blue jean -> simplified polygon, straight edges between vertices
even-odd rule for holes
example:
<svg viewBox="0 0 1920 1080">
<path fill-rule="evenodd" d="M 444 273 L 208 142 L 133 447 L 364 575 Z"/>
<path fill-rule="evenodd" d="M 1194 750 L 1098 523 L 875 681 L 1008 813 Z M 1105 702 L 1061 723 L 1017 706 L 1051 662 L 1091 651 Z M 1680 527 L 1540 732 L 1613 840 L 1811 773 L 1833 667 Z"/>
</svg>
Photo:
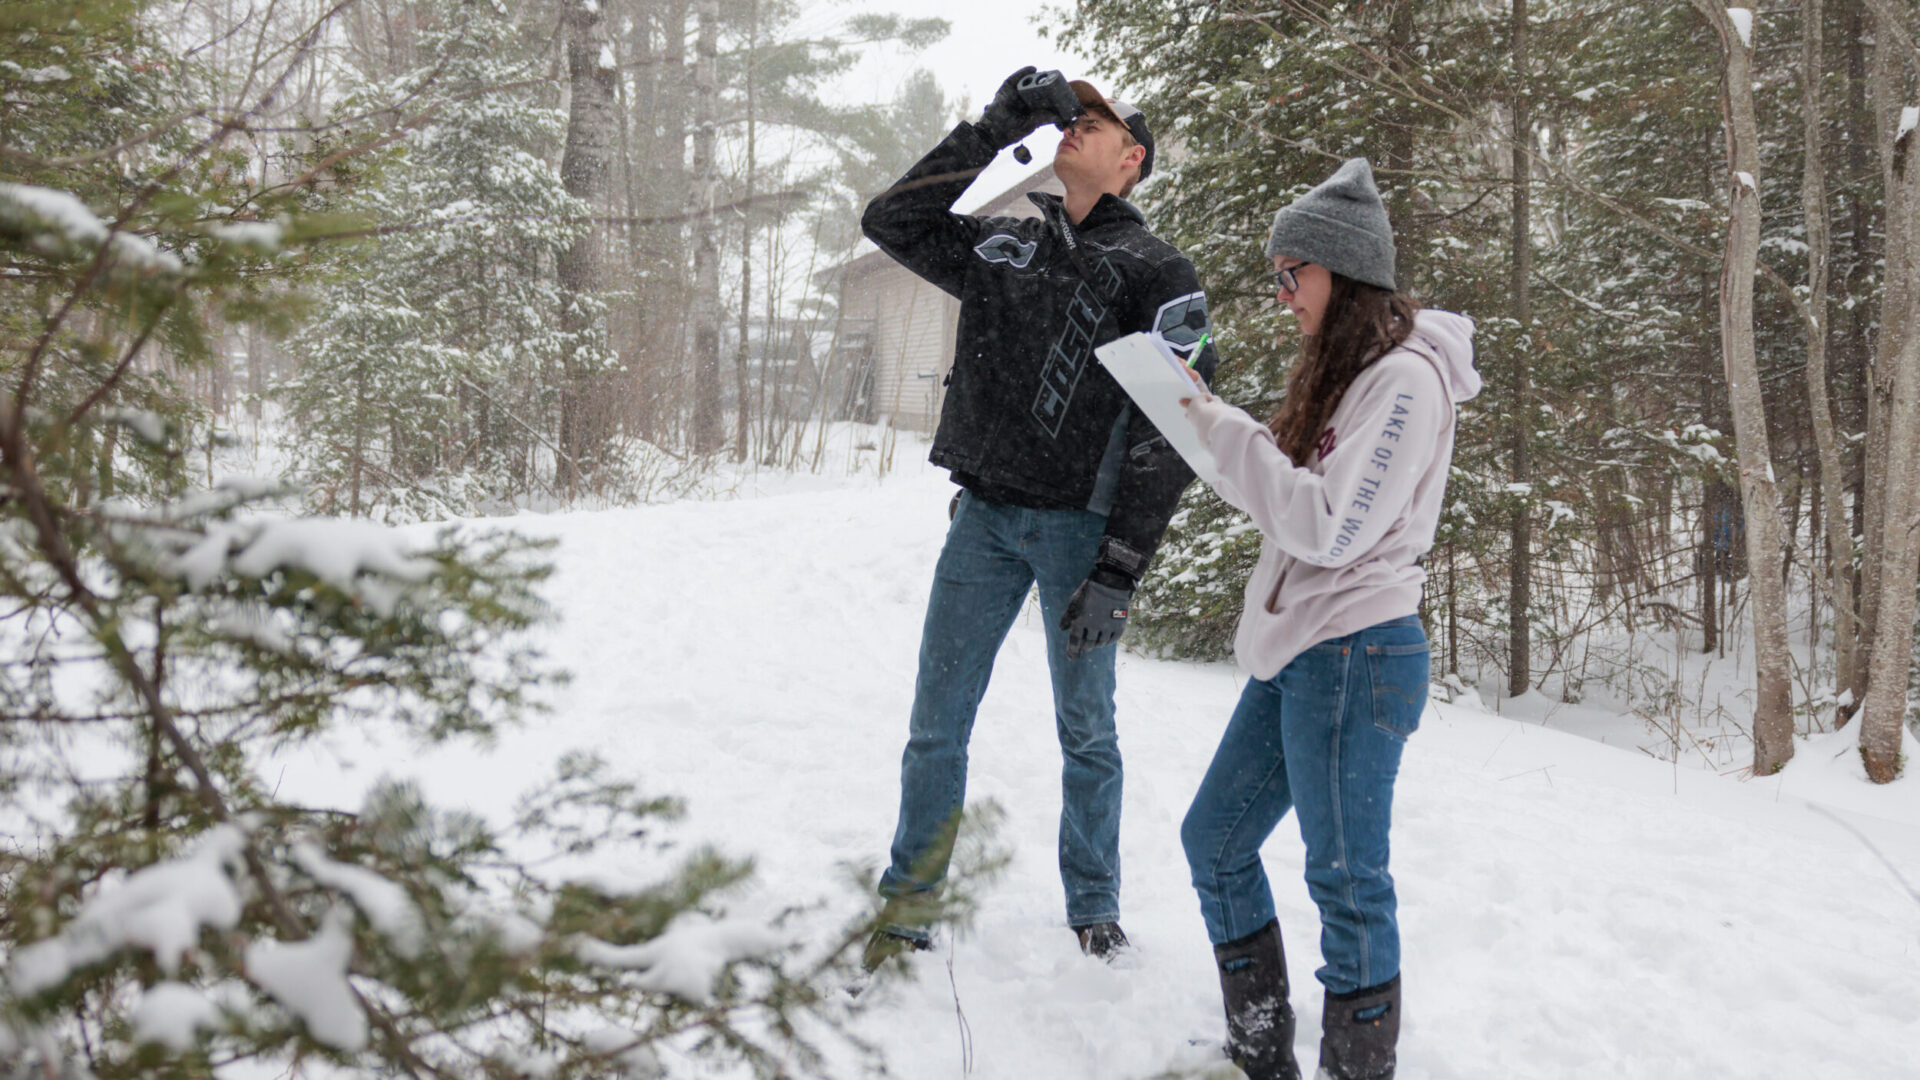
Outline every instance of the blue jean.
<svg viewBox="0 0 1920 1080">
<path fill-rule="evenodd" d="M 1334 994 L 1381 985 L 1398 974 L 1400 957 L 1394 885 L 1388 868 L 1392 794 L 1405 741 L 1416 728 L 1425 705 L 1429 673 L 1429 649 L 1418 617 L 1407 616 L 1314 645 L 1270 680 L 1249 680 L 1182 826 L 1182 839 L 1210 938 L 1216 945 L 1248 936 L 1275 918 L 1275 907 L 1258 850 L 1290 808 L 1296 810 L 1306 853 L 1306 881 L 1321 916 L 1323 965 L 1315 975 Z"/>
<path fill-rule="evenodd" d="M 1115 646 L 1106 646 L 1069 661 L 1059 621 L 1072 595 L 1092 569 L 1107 520 L 1104 515 L 1078 510 L 1033 510 L 996 503 L 964 492 L 938 561 L 923 630 L 908 742 L 902 757 L 900 812 L 888 867 L 878 889 L 887 898 L 939 887 L 947 872 L 947 837 L 964 804 L 970 734 L 998 652 L 1032 585 L 1038 586 L 1063 764 L 1059 856 L 1069 925 L 1117 920 L 1120 873 L 1118 838 L 1122 790 L 1122 764 L 1114 722 Z M 925 932 L 902 926 L 901 931 L 918 936 Z"/>
</svg>

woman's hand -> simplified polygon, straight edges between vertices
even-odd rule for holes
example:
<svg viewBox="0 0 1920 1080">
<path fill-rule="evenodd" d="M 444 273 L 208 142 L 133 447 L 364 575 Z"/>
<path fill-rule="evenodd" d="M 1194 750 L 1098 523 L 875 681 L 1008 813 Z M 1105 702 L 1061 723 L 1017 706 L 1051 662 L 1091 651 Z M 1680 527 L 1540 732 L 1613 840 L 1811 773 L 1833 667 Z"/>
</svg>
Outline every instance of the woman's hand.
<svg viewBox="0 0 1920 1080">
<path fill-rule="evenodd" d="M 1189 378 L 1201 392 L 1202 396 L 1210 396 L 1210 392 L 1204 380 L 1198 371 L 1191 367 L 1185 367 L 1185 372 Z M 1190 398 L 1181 398 L 1178 403 L 1184 408 L 1190 407 L 1194 399 Z"/>
</svg>

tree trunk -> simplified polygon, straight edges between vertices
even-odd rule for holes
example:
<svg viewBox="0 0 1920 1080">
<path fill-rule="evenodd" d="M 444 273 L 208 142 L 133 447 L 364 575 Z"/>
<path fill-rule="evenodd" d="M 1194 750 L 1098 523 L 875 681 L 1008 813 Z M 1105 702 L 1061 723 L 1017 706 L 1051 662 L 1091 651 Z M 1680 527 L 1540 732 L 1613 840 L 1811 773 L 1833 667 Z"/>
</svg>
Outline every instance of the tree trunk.
<svg viewBox="0 0 1920 1080">
<path fill-rule="evenodd" d="M 1517 485 L 1530 484 L 1530 426 L 1532 422 L 1530 366 L 1531 307 L 1530 164 L 1531 122 L 1529 97 L 1527 0 L 1512 0 L 1511 28 L 1515 90 L 1512 98 L 1513 140 L 1511 149 L 1512 191 L 1512 252 L 1510 290 L 1513 316 L 1519 327 L 1519 341 L 1513 357 L 1514 383 L 1511 432 L 1512 480 Z M 1530 650 L 1531 562 L 1531 495 L 1523 495 L 1510 520 L 1509 633 L 1509 695 L 1518 696 L 1531 688 Z"/>
<path fill-rule="evenodd" d="M 261 418 L 262 406 L 266 391 L 265 364 L 265 344 L 259 324 L 250 322 L 244 332 L 247 369 L 247 388 L 248 398 L 246 408 L 249 417 L 257 422 Z"/>
<path fill-rule="evenodd" d="M 1920 443 L 1920 337 L 1912 323 L 1920 314 L 1920 167 L 1913 162 L 1915 132 L 1900 122 L 1908 72 L 1893 59 L 1898 39 L 1882 18 L 1899 14 L 1875 3 L 1876 75 L 1874 101 L 1885 184 L 1885 273 L 1880 328 L 1870 389 L 1869 463 L 1870 495 L 1864 564 L 1872 593 L 1863 598 L 1873 614 L 1865 696 L 1861 710 L 1861 751 L 1869 778 L 1880 784 L 1896 779 L 1906 715 L 1914 633 L 1916 566 L 1916 508 L 1920 506 L 1920 461 L 1913 448 Z M 1881 482 L 1871 484 L 1877 460 Z"/>
<path fill-rule="evenodd" d="M 748 0 L 749 28 L 745 84 L 746 96 L 746 161 L 745 190 L 746 208 L 741 216 L 741 288 L 738 321 L 739 337 L 735 358 L 737 407 L 736 413 L 734 461 L 744 461 L 749 453 L 752 413 L 749 407 L 749 329 L 752 293 L 752 244 L 754 233 L 752 218 L 755 177 L 755 90 L 754 51 L 756 43 L 759 11 L 757 0 Z M 770 337 L 762 342 L 763 349 L 771 347 Z"/>
<path fill-rule="evenodd" d="M 1888 315 L 1903 308 L 1902 282 L 1896 279 L 1893 266 L 1886 266 L 1881 291 L 1877 341 L 1866 366 L 1864 412 L 1866 433 L 1860 450 L 1859 533 L 1862 543 L 1854 678 L 1849 685 L 1859 687 L 1862 701 L 1871 678 L 1870 668 L 1882 622 L 1879 607 L 1886 594 L 1881 579 L 1886 566 L 1880 544 L 1886 533 L 1887 481 L 1893 466 L 1886 411 L 1890 396 L 1882 390 L 1900 327 L 1888 323 Z M 1883 42 L 1871 50 L 1865 82 L 1867 98 L 1862 104 L 1880 150 L 1878 180 L 1889 204 L 1882 211 L 1887 256 L 1893 255 L 1897 226 L 1892 208 L 1893 192 L 1888 155 L 1894 131 L 1892 114 L 1899 108 L 1896 84 L 1899 68 L 1891 43 Z M 1874 178 L 1864 170 L 1859 182 L 1868 185 Z M 1865 131 L 1854 133 L 1857 144 L 1866 141 Z M 1874 20 L 1874 35 L 1877 39 L 1883 31 Z"/>
<path fill-rule="evenodd" d="M 1844 505 L 1845 473 L 1829 399 L 1827 360 L 1830 258 L 1829 202 L 1825 178 L 1823 78 L 1825 72 L 1824 0 L 1802 0 L 1802 90 L 1804 149 L 1802 204 L 1807 248 L 1809 325 L 1806 376 L 1810 417 L 1818 455 L 1819 470 L 1817 518 L 1826 524 L 1835 647 L 1836 694 L 1852 689 L 1851 701 L 1857 704 L 1864 696 L 1864 687 L 1854 688 L 1846 680 L 1856 667 L 1854 655 L 1857 641 L 1853 546 Z M 1842 724 L 1854 709 L 1852 705 L 1839 708 L 1835 725 Z"/>
<path fill-rule="evenodd" d="M 724 437 L 721 423 L 718 252 L 714 212 L 718 179 L 715 150 L 715 129 L 718 119 L 717 47 L 718 27 L 718 0 L 698 0 L 695 6 L 698 29 L 694 75 L 693 188 L 689 212 L 693 216 L 694 282 L 690 306 L 693 331 L 694 385 L 693 447 L 697 453 L 711 453 L 719 448 Z"/>
<path fill-rule="evenodd" d="M 1719 646 L 1719 570 L 1723 563 L 1719 554 L 1716 524 L 1719 513 L 1718 482 L 1710 482 L 1703 486 L 1701 543 L 1698 550 L 1700 623 L 1702 630 L 1701 654 L 1713 654 Z"/>
<path fill-rule="evenodd" d="M 355 365 L 354 394 L 355 398 L 352 458 L 350 465 L 350 490 L 349 515 L 357 519 L 360 515 L 362 483 L 366 451 L 368 416 L 368 383 L 367 361 L 364 357 Z"/>
<path fill-rule="evenodd" d="M 635 66 L 635 37 L 644 48 L 649 39 L 645 6 L 635 5 L 624 20 L 624 32 L 611 35 L 618 66 L 614 74 L 618 151 L 618 169 L 609 201 L 617 203 L 628 220 L 608 234 L 619 238 L 609 248 L 611 287 L 626 298 L 608 311 L 610 345 L 618 359 L 619 381 L 618 407 L 610 397 L 611 423 L 629 431 L 645 431 L 637 373 L 644 369 L 645 308 L 636 301 L 643 262 L 638 220 L 642 215 L 634 142 L 634 119 L 642 100 L 652 96 L 642 91 L 647 82 L 643 66 Z"/>
<path fill-rule="evenodd" d="M 1753 292 L 1761 227 L 1759 138 L 1752 86 L 1752 47 L 1736 28 L 1731 12 L 1744 10 L 1750 31 L 1753 9 L 1722 8 L 1716 0 L 1695 0 L 1696 5 L 1716 27 L 1725 55 L 1723 107 L 1729 178 L 1729 225 L 1720 283 L 1720 322 L 1723 357 L 1735 430 L 1745 533 L 1756 668 L 1756 696 L 1753 726 L 1755 776 L 1771 775 L 1784 765 L 1793 755 L 1793 725 L 1784 579 L 1780 570 L 1784 543 L 1755 346 Z"/>
<path fill-rule="evenodd" d="M 1864 431 L 1873 305 L 1863 302 L 1872 294 L 1875 259 L 1871 241 L 1875 225 L 1869 192 L 1877 189 L 1866 133 L 1874 129 L 1866 93 L 1868 83 L 1867 34 L 1863 0 L 1840 0 L 1845 57 L 1846 92 L 1837 129 L 1843 133 L 1844 149 L 1841 173 L 1847 197 L 1848 242 L 1836 253 L 1845 256 L 1839 301 L 1835 306 L 1836 333 L 1832 335 L 1835 398 L 1844 416 L 1851 416 Z M 1865 618 L 1867 594 L 1863 587 L 1863 566 L 1856 556 L 1851 581 L 1855 601 L 1852 664 L 1837 673 L 1836 684 L 1854 692 L 1848 716 L 1857 711 L 1866 691 L 1866 659 L 1873 624 Z M 1849 549 L 1857 553 L 1865 533 L 1866 492 L 1864 446 L 1850 441 L 1842 447 L 1845 490 L 1853 496 L 1847 526 Z"/>
<path fill-rule="evenodd" d="M 682 224 L 647 225 L 643 230 L 639 306 L 667 316 L 654 319 L 646 339 L 647 355 L 639 380 L 641 427 L 656 440 L 679 430 L 685 403 L 687 323 L 686 249 Z M 683 215 L 692 204 L 687 163 L 689 80 L 685 51 L 688 6 L 682 1 L 657 6 L 662 50 L 654 70 L 653 108 L 648 120 L 647 159 L 650 165 L 642 201 L 651 216 Z"/>
<path fill-rule="evenodd" d="M 582 473 L 591 470 L 606 440 L 604 417 L 595 392 L 601 374 L 597 344 L 605 332 L 591 305 L 606 290 L 606 227 L 590 222 L 557 261 L 556 274 L 562 293 L 562 325 L 566 354 L 561 392 L 561 461 L 557 464 L 565 491 L 572 495 L 587 478 Z M 612 160 L 616 141 L 615 76 L 609 31 L 601 6 L 593 0 L 568 0 L 561 16 L 565 27 L 570 96 L 568 129 L 560 172 L 566 192 L 586 203 L 593 214 L 604 214 L 609 202 Z"/>
<path fill-rule="evenodd" d="M 1379 163 L 1383 168 L 1382 195 L 1398 238 L 1395 276 L 1403 291 L 1416 291 L 1426 269 L 1427 237 L 1413 197 L 1417 120 L 1412 116 L 1394 115 L 1379 133 Z M 1422 61 L 1415 53 L 1416 16 L 1421 0 L 1395 0 L 1387 13 L 1386 62 L 1394 78 L 1419 78 Z"/>
</svg>

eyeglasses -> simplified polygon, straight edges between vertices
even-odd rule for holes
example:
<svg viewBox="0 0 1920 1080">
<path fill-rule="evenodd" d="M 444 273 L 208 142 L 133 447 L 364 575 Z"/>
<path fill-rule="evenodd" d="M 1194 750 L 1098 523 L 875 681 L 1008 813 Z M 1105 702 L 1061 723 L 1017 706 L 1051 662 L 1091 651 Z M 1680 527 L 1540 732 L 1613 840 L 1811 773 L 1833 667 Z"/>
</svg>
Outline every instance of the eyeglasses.
<svg viewBox="0 0 1920 1080">
<path fill-rule="evenodd" d="M 1274 276 L 1275 283 L 1278 290 L 1290 293 L 1298 293 L 1299 285 L 1296 275 L 1297 270 L 1313 265 L 1307 262 L 1301 262 L 1278 270 Z"/>
</svg>

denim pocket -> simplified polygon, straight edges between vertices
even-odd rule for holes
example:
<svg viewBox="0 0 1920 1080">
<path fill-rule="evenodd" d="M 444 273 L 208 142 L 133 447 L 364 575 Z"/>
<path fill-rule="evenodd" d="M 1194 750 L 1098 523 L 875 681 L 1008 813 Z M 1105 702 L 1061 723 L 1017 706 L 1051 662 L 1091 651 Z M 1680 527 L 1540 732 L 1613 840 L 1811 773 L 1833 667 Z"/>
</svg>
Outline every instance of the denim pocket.
<svg viewBox="0 0 1920 1080">
<path fill-rule="evenodd" d="M 1371 689 L 1373 720 L 1376 726 L 1403 739 L 1416 732 L 1426 701 L 1429 678 L 1430 654 L 1427 642 L 1395 645 L 1370 645 L 1366 647 L 1366 660 Z"/>
</svg>

